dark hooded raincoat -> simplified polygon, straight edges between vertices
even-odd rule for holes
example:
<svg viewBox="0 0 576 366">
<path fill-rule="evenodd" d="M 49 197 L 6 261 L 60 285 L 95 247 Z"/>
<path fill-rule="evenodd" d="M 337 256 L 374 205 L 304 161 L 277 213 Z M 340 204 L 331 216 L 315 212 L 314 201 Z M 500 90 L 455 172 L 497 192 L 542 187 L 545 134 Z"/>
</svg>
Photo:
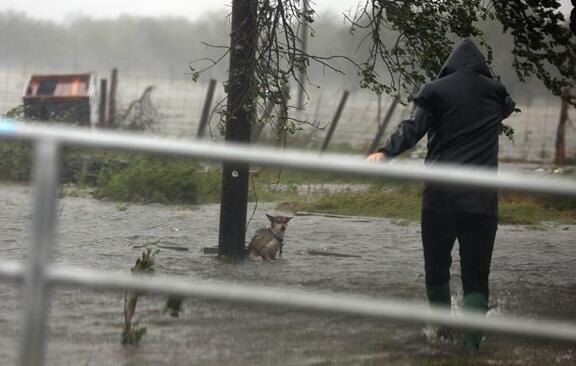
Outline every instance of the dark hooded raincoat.
<svg viewBox="0 0 576 366">
<path fill-rule="evenodd" d="M 471 40 L 465 38 L 453 51 L 441 69 L 436 80 L 424 85 L 414 100 L 416 108 L 413 118 L 402 121 L 397 130 L 390 138 L 384 148 L 380 149 L 389 157 L 395 156 L 414 146 L 427 132 L 428 135 L 428 152 L 425 160 L 426 164 L 447 163 L 496 169 L 498 162 L 498 132 L 499 124 L 512 113 L 515 105 L 504 86 L 493 77 L 483 55 Z M 423 194 L 423 209 L 444 212 L 462 212 L 497 215 L 497 193 L 493 190 L 482 190 L 426 184 Z"/>
</svg>

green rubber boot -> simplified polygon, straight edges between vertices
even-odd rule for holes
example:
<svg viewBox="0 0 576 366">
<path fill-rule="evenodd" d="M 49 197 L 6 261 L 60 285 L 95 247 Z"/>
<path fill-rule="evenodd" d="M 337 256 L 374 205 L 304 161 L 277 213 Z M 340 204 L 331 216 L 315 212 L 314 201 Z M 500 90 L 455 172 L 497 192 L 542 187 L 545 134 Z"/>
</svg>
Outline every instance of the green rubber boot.
<svg viewBox="0 0 576 366">
<path fill-rule="evenodd" d="M 485 314 L 487 311 L 487 298 L 484 294 L 478 293 L 470 293 L 465 295 L 463 301 L 463 310 L 464 312 Z M 479 348 L 480 344 L 483 334 L 481 331 L 469 331 L 471 330 L 465 332 L 464 337 L 464 347 L 467 352 L 471 354 L 476 354 L 479 352 Z"/>
<path fill-rule="evenodd" d="M 451 297 L 450 288 L 448 284 L 443 284 L 445 285 L 426 286 L 426 290 L 428 299 L 431 306 L 440 307 L 445 307 L 449 309 L 451 308 Z"/>
<path fill-rule="evenodd" d="M 426 290 L 429 303 L 432 307 L 442 308 L 447 310 L 451 310 L 451 297 L 450 288 L 448 284 L 432 286 L 427 286 Z M 445 326 L 441 326 L 436 329 L 436 339 L 443 341 L 453 341 L 454 337 L 453 333 L 451 329 Z"/>
</svg>

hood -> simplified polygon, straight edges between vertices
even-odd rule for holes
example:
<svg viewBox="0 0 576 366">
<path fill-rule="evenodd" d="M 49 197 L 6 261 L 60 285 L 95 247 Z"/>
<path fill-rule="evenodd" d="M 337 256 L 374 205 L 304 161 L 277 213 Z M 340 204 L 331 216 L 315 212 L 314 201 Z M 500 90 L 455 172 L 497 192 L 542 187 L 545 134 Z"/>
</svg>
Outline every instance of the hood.
<svg viewBox="0 0 576 366">
<path fill-rule="evenodd" d="M 491 72 L 482 53 L 471 39 L 464 39 L 456 46 L 442 67 L 437 77 L 437 79 L 444 77 L 457 71 L 469 70 L 483 75 L 492 78 Z"/>
</svg>

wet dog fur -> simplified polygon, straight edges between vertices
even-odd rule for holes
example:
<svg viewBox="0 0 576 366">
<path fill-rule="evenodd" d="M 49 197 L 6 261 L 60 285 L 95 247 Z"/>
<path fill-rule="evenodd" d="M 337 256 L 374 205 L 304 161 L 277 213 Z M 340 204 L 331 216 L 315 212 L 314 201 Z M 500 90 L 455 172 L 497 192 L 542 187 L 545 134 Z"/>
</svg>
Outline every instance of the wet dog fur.
<svg viewBox="0 0 576 366">
<path fill-rule="evenodd" d="M 248 248 L 248 255 L 249 259 L 256 260 L 261 259 L 265 261 L 268 261 L 276 259 L 276 257 L 281 255 L 283 246 L 284 236 L 288 223 L 292 217 L 282 216 L 273 216 L 266 214 L 267 217 L 270 222 L 270 227 L 257 230 L 250 242 Z"/>
</svg>

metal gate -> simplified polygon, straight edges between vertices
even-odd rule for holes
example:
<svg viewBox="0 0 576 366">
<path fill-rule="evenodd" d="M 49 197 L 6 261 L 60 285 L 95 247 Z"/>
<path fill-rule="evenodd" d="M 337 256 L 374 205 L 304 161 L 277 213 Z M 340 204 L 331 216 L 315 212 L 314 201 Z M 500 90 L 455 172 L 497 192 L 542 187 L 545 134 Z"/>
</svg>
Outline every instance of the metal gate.
<svg viewBox="0 0 576 366">
<path fill-rule="evenodd" d="M 186 142 L 110 132 L 52 126 L 36 126 L 0 119 L 0 139 L 30 140 L 35 145 L 34 170 L 34 214 L 32 244 L 26 263 L 0 261 L 0 279 L 23 281 L 24 291 L 24 327 L 20 353 L 21 365 L 34 366 L 43 364 L 50 288 L 56 285 L 88 287 L 95 289 L 138 290 L 161 295 L 174 295 L 202 299 L 218 300 L 234 303 L 277 306 L 297 310 L 341 314 L 409 322 L 423 322 L 523 336 L 576 342 L 576 325 L 544 320 L 534 321 L 516 318 L 487 318 L 481 315 L 469 314 L 454 316 L 447 310 L 432 309 L 424 304 L 379 300 L 341 295 L 323 295 L 289 289 L 210 282 L 193 282 L 175 277 L 138 278 L 122 273 L 111 273 L 56 265 L 51 262 L 51 255 L 55 242 L 57 193 L 59 181 L 58 165 L 62 146 L 75 146 L 132 151 L 191 157 L 208 160 L 240 162 L 302 170 L 342 173 L 368 177 L 378 177 L 484 188 L 493 188 L 576 197 L 576 182 L 563 179 L 515 174 L 452 166 L 431 167 L 397 162 L 382 164 L 367 163 L 363 158 L 337 155 L 322 155 L 293 151 L 284 151 L 228 144 L 218 145 L 199 142 Z"/>
</svg>

